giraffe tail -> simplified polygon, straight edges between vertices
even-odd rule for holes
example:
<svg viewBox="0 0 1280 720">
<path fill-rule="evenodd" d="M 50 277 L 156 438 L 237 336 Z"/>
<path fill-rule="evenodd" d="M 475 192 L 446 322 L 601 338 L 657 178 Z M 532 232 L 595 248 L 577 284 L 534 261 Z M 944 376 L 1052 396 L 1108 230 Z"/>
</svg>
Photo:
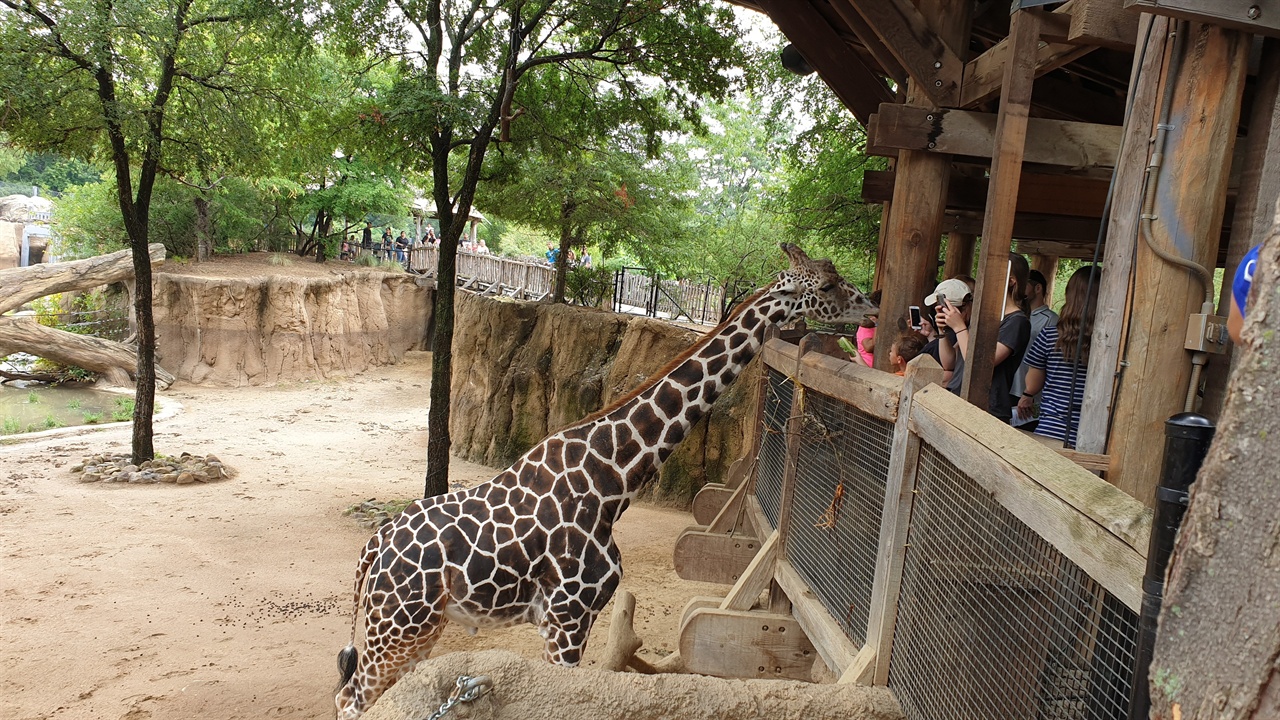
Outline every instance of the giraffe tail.
<svg viewBox="0 0 1280 720">
<path fill-rule="evenodd" d="M 376 532 L 367 543 L 361 555 L 358 565 L 354 587 L 354 595 L 352 629 L 351 642 L 339 652 L 337 659 L 341 679 L 338 685 L 339 690 L 349 681 L 356 671 L 359 654 L 355 644 L 355 639 L 361 604 L 361 600 L 369 571 L 380 550 L 381 538 L 381 532 Z"/>
</svg>

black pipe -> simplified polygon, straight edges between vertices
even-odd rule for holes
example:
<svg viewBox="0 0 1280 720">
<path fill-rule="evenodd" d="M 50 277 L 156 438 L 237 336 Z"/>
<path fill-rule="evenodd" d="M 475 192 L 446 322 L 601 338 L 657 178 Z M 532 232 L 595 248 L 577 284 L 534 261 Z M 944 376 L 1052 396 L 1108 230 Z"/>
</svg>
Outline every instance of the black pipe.
<svg viewBox="0 0 1280 720">
<path fill-rule="evenodd" d="M 1155 645 L 1158 616 L 1162 605 L 1165 573 L 1174 548 L 1176 535 L 1187 508 L 1190 488 L 1204 460 L 1216 429 L 1214 423 L 1206 417 L 1193 413 L 1180 413 L 1167 419 L 1165 454 L 1160 481 L 1156 489 L 1156 501 L 1144 579 L 1143 596 L 1128 720 L 1147 720 L 1150 711 L 1149 670 Z"/>
</svg>

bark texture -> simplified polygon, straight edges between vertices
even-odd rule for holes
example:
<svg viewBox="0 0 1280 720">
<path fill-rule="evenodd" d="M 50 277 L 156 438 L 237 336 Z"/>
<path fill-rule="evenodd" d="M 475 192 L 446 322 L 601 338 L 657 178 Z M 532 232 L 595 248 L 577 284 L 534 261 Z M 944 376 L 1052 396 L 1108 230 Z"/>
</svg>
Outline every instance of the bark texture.
<svg viewBox="0 0 1280 720">
<path fill-rule="evenodd" d="M 1237 366 L 1229 385 L 1227 399 L 1214 442 L 1193 487 L 1189 509 L 1178 538 L 1168 576 L 1154 659 L 1151 668 L 1152 717 L 1169 719 L 1260 720 L 1280 717 L 1280 514 L 1280 334 L 1280 235 L 1275 229 L 1261 251 Z"/>
</svg>

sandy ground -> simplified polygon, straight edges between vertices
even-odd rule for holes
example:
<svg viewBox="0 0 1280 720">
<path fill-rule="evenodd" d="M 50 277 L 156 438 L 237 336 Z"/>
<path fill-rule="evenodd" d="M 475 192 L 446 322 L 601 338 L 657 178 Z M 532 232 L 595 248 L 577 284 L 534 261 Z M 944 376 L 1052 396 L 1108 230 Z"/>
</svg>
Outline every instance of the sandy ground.
<svg viewBox="0 0 1280 720">
<path fill-rule="evenodd" d="M 351 591 L 356 559 L 370 532 L 342 513 L 361 499 L 411 498 L 421 491 L 426 441 L 427 360 L 417 358 L 340 381 L 231 391 L 178 384 L 166 394 L 186 406 L 182 414 L 156 425 L 156 450 L 163 454 L 214 453 L 239 472 L 234 479 L 207 486 L 80 484 L 69 468 L 88 453 L 128 450 L 127 428 L 0 447 L 0 615 L 4 640 L 0 647 L 0 716 L 9 720 L 36 718 L 246 718 L 331 717 L 336 654 L 350 636 Z M 628 510 L 616 530 L 627 574 L 623 584 L 639 597 L 636 625 L 650 660 L 674 649 L 680 612 L 688 597 L 726 591 L 725 587 L 680 581 L 672 569 L 671 551 L 678 532 L 693 521 L 687 513 L 639 504 Z M 533 659 L 541 656 L 541 640 L 531 625 L 471 636 L 452 626 L 435 652 L 503 647 Z M 453 480 L 470 483 L 487 480 L 496 470 L 455 460 Z M 608 610 L 587 649 L 587 665 L 603 650 Z"/>
</svg>

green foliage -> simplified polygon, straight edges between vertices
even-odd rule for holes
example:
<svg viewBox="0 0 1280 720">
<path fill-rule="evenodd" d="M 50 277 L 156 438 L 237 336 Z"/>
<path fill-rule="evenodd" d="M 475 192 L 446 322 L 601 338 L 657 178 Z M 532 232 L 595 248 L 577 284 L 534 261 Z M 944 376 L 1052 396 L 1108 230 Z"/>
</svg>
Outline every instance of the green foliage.
<svg viewBox="0 0 1280 720">
<path fill-rule="evenodd" d="M 135 407 L 135 402 L 134 398 L 128 397 L 119 397 L 115 401 L 111 416 L 113 421 L 118 422 L 124 422 L 132 420 Z"/>
<path fill-rule="evenodd" d="M 27 404 L 40 404 L 40 398 L 38 394 L 35 390 L 29 390 L 27 396 Z"/>
<path fill-rule="evenodd" d="M 0 434 L 8 435 L 22 432 L 21 422 L 16 417 L 10 416 L 5 416 L 0 427 Z"/>
<path fill-rule="evenodd" d="M 101 412 L 83 411 L 82 416 L 83 422 L 86 424 L 95 424 L 100 422 L 103 416 Z"/>
<path fill-rule="evenodd" d="M 77 399 L 73 399 L 67 403 L 67 409 L 80 409 L 82 405 L 81 400 Z"/>
<path fill-rule="evenodd" d="M 566 278 L 566 298 L 576 304 L 589 307 L 600 307 L 605 299 L 612 296 L 613 286 L 613 271 L 606 267 L 596 267 L 588 268 L 579 266 L 570 270 Z"/>
<path fill-rule="evenodd" d="M 59 194 L 78 186 L 99 182 L 102 178 L 102 171 L 79 159 L 64 157 L 55 153 L 45 152 L 27 153 L 16 147 L 8 145 L 4 135 L 0 133 L 0 182 L 40 187 L 41 194 Z"/>
<path fill-rule="evenodd" d="M 51 429 L 63 427 L 64 423 L 59 420 L 52 414 L 48 414 L 43 421 L 42 429 Z"/>
</svg>

